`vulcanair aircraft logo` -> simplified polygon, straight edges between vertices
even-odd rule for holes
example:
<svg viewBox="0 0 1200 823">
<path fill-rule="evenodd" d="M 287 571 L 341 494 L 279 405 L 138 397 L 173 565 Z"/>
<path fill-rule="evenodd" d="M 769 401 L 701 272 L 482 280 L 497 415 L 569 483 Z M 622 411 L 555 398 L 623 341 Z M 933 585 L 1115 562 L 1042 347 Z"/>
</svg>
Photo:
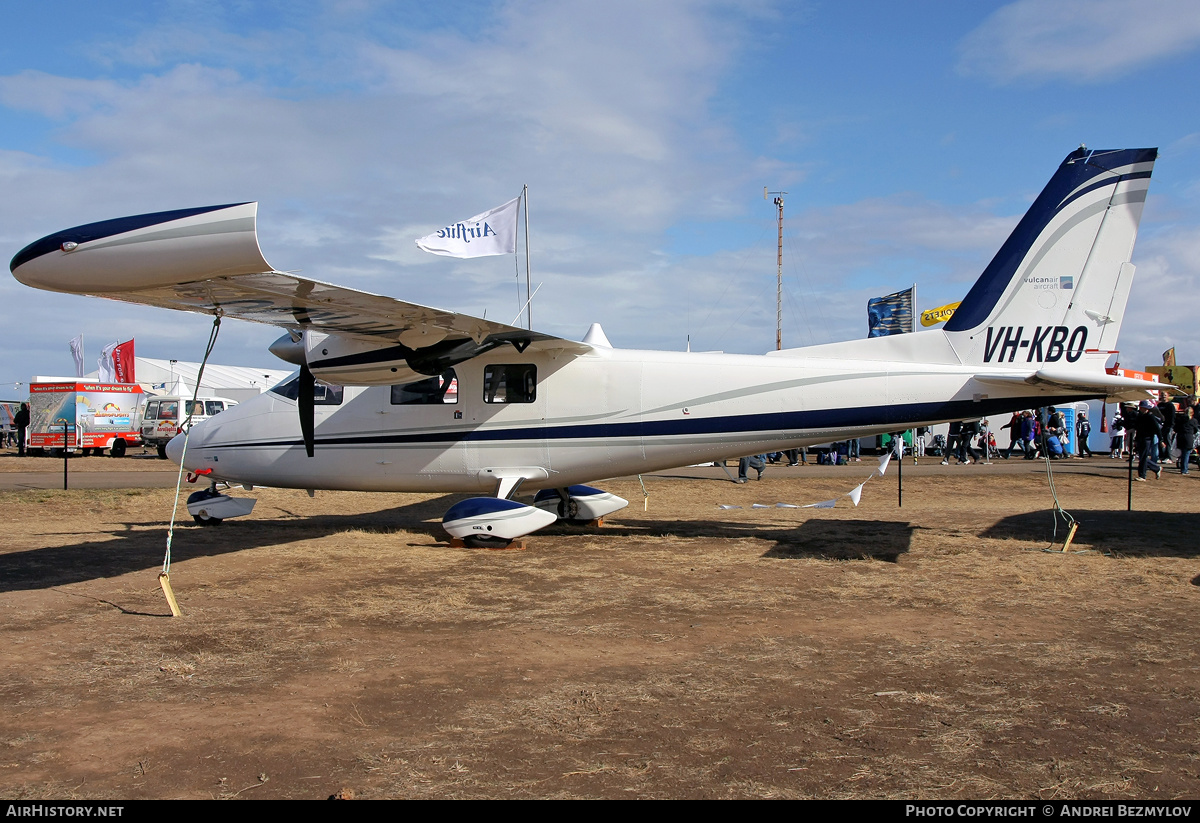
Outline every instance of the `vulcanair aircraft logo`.
<svg viewBox="0 0 1200 823">
<path fill-rule="evenodd" d="M 1022 279 L 1022 283 L 1029 286 L 1034 290 L 1059 290 L 1057 289 L 1069 290 L 1073 289 L 1073 276 L 1066 275 L 1064 276 L 1028 276 Z"/>
</svg>

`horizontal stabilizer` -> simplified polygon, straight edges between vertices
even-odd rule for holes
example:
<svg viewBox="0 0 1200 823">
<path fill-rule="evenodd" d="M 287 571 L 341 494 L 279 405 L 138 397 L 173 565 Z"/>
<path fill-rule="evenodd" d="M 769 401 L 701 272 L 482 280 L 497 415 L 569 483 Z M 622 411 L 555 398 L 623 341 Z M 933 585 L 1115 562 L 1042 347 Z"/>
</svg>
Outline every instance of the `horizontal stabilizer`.
<svg viewBox="0 0 1200 823">
<path fill-rule="evenodd" d="M 1175 387 L 1168 384 L 1102 373 L 1079 373 L 1048 370 L 1040 370 L 1032 375 L 1010 374 L 977 374 L 975 379 L 983 383 L 991 383 L 999 385 L 1011 385 L 1017 383 L 1052 386 L 1074 392 L 1085 392 L 1097 397 L 1124 397 L 1131 394 L 1140 397 L 1142 393 L 1157 392 Z"/>
</svg>

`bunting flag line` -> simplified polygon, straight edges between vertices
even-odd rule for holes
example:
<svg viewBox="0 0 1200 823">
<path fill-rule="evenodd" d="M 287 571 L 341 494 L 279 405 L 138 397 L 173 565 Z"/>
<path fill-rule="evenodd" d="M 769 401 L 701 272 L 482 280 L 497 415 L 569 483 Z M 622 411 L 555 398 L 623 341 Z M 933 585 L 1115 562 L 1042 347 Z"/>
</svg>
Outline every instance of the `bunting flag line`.
<svg viewBox="0 0 1200 823">
<path fill-rule="evenodd" d="M 872 478 L 884 476 L 894 453 L 890 451 L 880 457 L 878 466 L 871 475 L 854 488 L 836 498 L 815 503 L 799 505 L 790 503 L 778 502 L 773 505 L 757 503 L 751 504 L 751 509 L 788 508 L 834 508 L 841 497 L 848 497 L 856 508 L 859 505 L 864 487 Z M 718 504 L 719 508 L 725 510 L 742 509 L 742 506 L 727 504 Z"/>
<path fill-rule="evenodd" d="M 875 472 L 880 477 L 884 477 L 892 456 L 892 452 L 888 451 L 881 459 L 880 457 L 879 465 Z"/>
</svg>

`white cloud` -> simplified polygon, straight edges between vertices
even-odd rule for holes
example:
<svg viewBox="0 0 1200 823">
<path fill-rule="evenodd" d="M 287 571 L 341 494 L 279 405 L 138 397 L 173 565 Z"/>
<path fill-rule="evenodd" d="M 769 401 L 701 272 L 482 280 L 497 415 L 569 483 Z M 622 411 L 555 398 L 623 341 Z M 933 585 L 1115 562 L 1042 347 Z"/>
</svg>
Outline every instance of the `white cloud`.
<svg viewBox="0 0 1200 823">
<path fill-rule="evenodd" d="M 1192 0 L 1019 0 L 996 11 L 964 38 L 959 47 L 959 71 L 970 74 L 980 74 L 1002 83 L 1025 79 L 1033 80 L 1060 79 L 1081 84 L 1113 78 L 1162 59 L 1188 51 L 1200 44 L 1200 5 Z"/>
<path fill-rule="evenodd" d="M 1200 294 L 1200 229 L 1193 225 L 1174 225 L 1152 234 L 1144 232 L 1139 238 L 1133 261 L 1138 267 L 1121 332 L 1122 361 L 1134 368 L 1161 363 L 1160 353 L 1171 346 L 1177 347 L 1178 363 L 1190 365 L 1200 363 L 1200 342 L 1191 331 L 1195 326 L 1195 295 Z"/>
</svg>

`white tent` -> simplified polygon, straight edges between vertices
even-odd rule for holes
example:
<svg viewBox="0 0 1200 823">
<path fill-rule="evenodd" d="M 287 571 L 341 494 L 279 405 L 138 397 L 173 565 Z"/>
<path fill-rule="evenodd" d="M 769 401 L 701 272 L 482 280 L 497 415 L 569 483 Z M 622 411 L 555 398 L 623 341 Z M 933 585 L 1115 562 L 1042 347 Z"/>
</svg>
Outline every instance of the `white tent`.
<svg viewBox="0 0 1200 823">
<path fill-rule="evenodd" d="M 293 373 L 294 369 L 265 369 L 253 367 L 227 366 L 209 363 L 205 367 L 200 396 L 212 396 L 229 398 L 240 402 L 260 394 L 285 380 Z M 200 364 L 193 362 L 135 357 L 135 375 L 139 384 L 148 394 L 191 396 L 194 392 L 196 379 Z M 93 371 L 82 378 L 55 376 L 35 376 L 31 382 L 49 382 L 99 379 L 98 371 Z"/>
</svg>

